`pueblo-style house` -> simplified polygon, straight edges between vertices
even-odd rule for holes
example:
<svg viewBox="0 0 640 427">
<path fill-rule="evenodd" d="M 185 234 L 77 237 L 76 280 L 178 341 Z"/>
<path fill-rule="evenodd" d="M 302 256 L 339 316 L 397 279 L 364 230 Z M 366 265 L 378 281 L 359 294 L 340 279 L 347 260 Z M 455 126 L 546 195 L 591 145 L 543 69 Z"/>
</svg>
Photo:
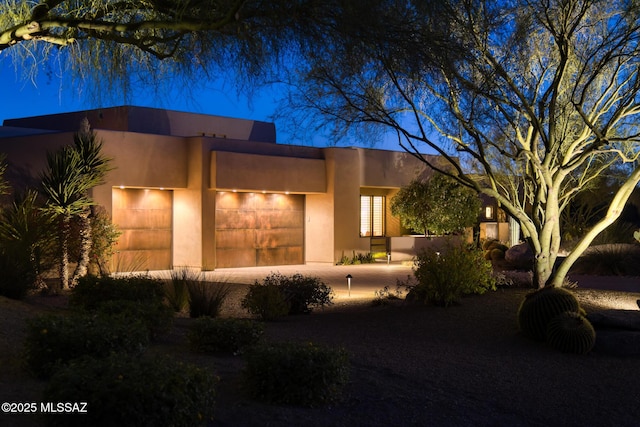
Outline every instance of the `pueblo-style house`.
<svg viewBox="0 0 640 427">
<path fill-rule="evenodd" d="M 115 268 L 135 264 L 146 270 L 162 270 L 183 267 L 210 270 L 218 268 L 335 262 L 354 253 L 382 252 L 391 254 L 392 261 L 409 259 L 430 240 L 408 235 L 390 211 L 390 200 L 400 188 L 416 177 L 427 178 L 432 172 L 425 164 L 407 153 L 372 149 L 333 147 L 323 148 L 278 144 L 273 123 L 129 106 L 6 120 L 0 130 L 0 152 L 6 153 L 10 170 L 9 179 L 37 177 L 46 165 L 46 154 L 70 143 L 85 117 L 102 142 L 104 155 L 112 159 L 112 168 L 104 184 L 93 189 L 92 196 L 95 202 L 104 207 L 122 233 L 113 262 Z"/>
</svg>

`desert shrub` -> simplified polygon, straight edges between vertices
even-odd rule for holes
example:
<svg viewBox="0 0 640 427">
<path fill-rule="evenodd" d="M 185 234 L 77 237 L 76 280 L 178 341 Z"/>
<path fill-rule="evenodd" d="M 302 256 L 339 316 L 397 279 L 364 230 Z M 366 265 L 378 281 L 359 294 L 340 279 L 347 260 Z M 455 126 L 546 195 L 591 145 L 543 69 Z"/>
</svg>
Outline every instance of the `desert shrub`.
<svg viewBox="0 0 640 427">
<path fill-rule="evenodd" d="M 26 193 L 17 195 L 12 204 L 6 206 L 0 210 L 0 294 L 14 299 L 23 299 L 30 290 L 43 286 L 42 274 L 55 265 L 54 257 L 55 249 L 55 225 L 50 216 L 42 211 L 37 192 L 29 189 Z"/>
<path fill-rule="evenodd" d="M 547 328 L 547 341 L 550 346 L 563 352 L 578 354 L 585 354 L 589 352 L 595 344 L 596 338 L 595 330 L 591 324 L 581 313 L 566 311 L 556 316 L 549 321 Z"/>
<path fill-rule="evenodd" d="M 28 369 L 38 377 L 45 378 L 51 375 L 58 365 L 63 364 L 73 359 L 86 355 L 97 357 L 105 357 L 114 352 L 120 352 L 134 354 L 139 354 L 148 346 L 149 337 L 148 331 L 143 322 L 120 315 L 113 315 L 82 313 L 77 313 L 69 316 L 59 315 L 46 315 L 33 318 L 28 323 L 27 332 L 24 347 L 24 360 Z"/>
<path fill-rule="evenodd" d="M 402 299 L 403 293 L 402 286 L 399 280 L 397 283 L 395 291 L 391 291 L 388 286 L 374 292 L 375 297 L 371 304 L 374 306 L 387 305 L 389 301 Z"/>
<path fill-rule="evenodd" d="M 505 254 L 508 249 L 508 247 L 499 241 L 495 239 L 486 239 L 482 245 L 483 255 L 485 259 L 493 262 L 504 260 Z"/>
<path fill-rule="evenodd" d="M 386 257 L 386 253 L 382 253 L 382 257 L 379 252 L 375 257 L 373 253 L 356 253 L 354 250 L 351 258 L 343 254 L 341 258 L 337 264 L 342 265 L 354 265 L 374 263 L 376 257 L 381 258 Z"/>
<path fill-rule="evenodd" d="M 230 286 L 222 282 L 202 282 L 188 282 L 187 286 L 189 297 L 189 314 L 191 318 L 195 318 L 203 316 L 216 317 L 220 314 L 221 309 L 230 291 Z"/>
<path fill-rule="evenodd" d="M 346 351 L 341 348 L 331 348 L 308 343 L 281 343 L 255 346 L 246 355 L 245 385 L 254 398 L 268 402 L 312 406 L 334 401 L 340 397 L 343 386 L 347 383 L 349 375 L 349 363 Z"/>
<path fill-rule="evenodd" d="M 520 330 L 527 336 L 535 340 L 542 341 L 546 340 L 547 329 L 549 321 L 558 315 L 566 311 L 573 312 L 580 312 L 580 306 L 574 294 L 567 290 L 562 288 L 552 287 L 546 287 L 530 293 L 526 295 L 519 308 L 517 316 Z"/>
<path fill-rule="evenodd" d="M 278 286 L 271 284 L 263 284 L 256 282 L 252 285 L 250 285 L 247 293 L 243 298 L 241 302 L 241 306 L 252 314 L 258 316 L 265 321 L 274 320 L 287 315 L 289 313 L 290 305 L 285 299 L 284 295 L 281 291 Z"/>
<path fill-rule="evenodd" d="M 280 289 L 289 305 L 289 314 L 301 314 L 311 312 L 314 307 L 322 307 L 326 305 L 330 305 L 332 301 L 332 289 L 316 277 L 305 276 L 299 273 L 289 276 L 285 276 L 278 273 L 272 273 L 263 280 L 263 284 L 268 285 L 273 285 Z"/>
<path fill-rule="evenodd" d="M 188 293 L 186 272 L 182 270 L 172 270 L 171 273 L 170 279 L 165 281 L 164 285 L 165 297 L 170 307 L 176 312 L 182 312 L 186 311 L 189 305 L 189 293 Z"/>
<path fill-rule="evenodd" d="M 18 259 L 13 258 L 8 254 L 0 252 L 0 295 L 13 299 L 21 300 L 26 296 L 29 291 L 35 288 L 35 276 L 29 265 L 22 262 Z"/>
<path fill-rule="evenodd" d="M 590 248 L 577 260 L 572 268 L 572 272 L 577 274 L 600 275 L 629 276 L 640 276 L 640 264 L 637 259 L 640 259 L 640 247 L 636 244 L 607 244 L 609 245 L 595 246 Z"/>
<path fill-rule="evenodd" d="M 121 300 L 123 301 L 114 300 L 101 303 L 96 310 L 97 313 L 101 313 L 107 315 L 118 315 L 130 319 L 132 322 L 137 320 L 142 322 L 148 330 L 150 339 L 155 339 L 160 335 L 168 332 L 173 322 L 174 313 L 171 308 L 161 303 L 152 303 Z"/>
<path fill-rule="evenodd" d="M 100 304 L 106 301 L 121 300 L 133 301 L 143 303 L 160 303 L 163 301 L 164 293 L 162 282 L 156 279 L 145 276 L 112 277 L 106 276 L 99 277 L 93 276 L 86 276 L 79 279 L 79 282 L 73 289 L 69 300 L 69 304 L 74 307 L 90 310 L 97 308 Z"/>
<path fill-rule="evenodd" d="M 490 251 L 490 260 L 495 261 L 503 260 L 505 257 L 505 251 L 501 249 L 497 248 L 495 248 Z"/>
<path fill-rule="evenodd" d="M 445 307 L 458 302 L 463 295 L 474 294 L 482 294 L 489 290 L 495 290 L 495 280 L 492 275 L 491 263 L 484 259 L 482 252 L 477 249 L 451 246 L 441 253 L 432 250 L 420 252 L 415 262 L 414 275 L 418 283 L 410 289 L 408 299 L 437 305 Z"/>
<path fill-rule="evenodd" d="M 48 414 L 47 422 L 55 426 L 143 426 L 187 426 L 210 425 L 214 411 L 216 378 L 209 371 L 165 357 L 149 359 L 113 355 L 102 359 L 83 358 L 74 360 L 67 366 L 59 370 L 51 379 L 44 392 L 44 400 L 48 402 L 87 402 L 87 414 L 61 413 Z"/>
<path fill-rule="evenodd" d="M 533 275 L 532 271 L 505 270 L 498 272 L 494 271 L 493 275 L 495 279 L 497 288 L 533 288 Z"/>
<path fill-rule="evenodd" d="M 170 280 L 165 286 L 165 296 L 175 311 L 182 311 L 188 303 L 190 317 L 195 318 L 203 316 L 214 317 L 218 316 L 225 301 L 229 294 L 230 290 L 229 285 L 223 282 L 206 282 L 202 273 L 185 267 L 174 269 L 171 273 Z"/>
<path fill-rule="evenodd" d="M 188 337 L 191 347 L 197 351 L 207 353 L 231 353 L 235 354 L 248 347 L 257 344 L 264 334 L 264 325 L 248 319 L 235 319 L 231 318 L 223 319 L 214 319 L 206 317 L 202 317 L 195 322 L 190 329 Z"/>
</svg>

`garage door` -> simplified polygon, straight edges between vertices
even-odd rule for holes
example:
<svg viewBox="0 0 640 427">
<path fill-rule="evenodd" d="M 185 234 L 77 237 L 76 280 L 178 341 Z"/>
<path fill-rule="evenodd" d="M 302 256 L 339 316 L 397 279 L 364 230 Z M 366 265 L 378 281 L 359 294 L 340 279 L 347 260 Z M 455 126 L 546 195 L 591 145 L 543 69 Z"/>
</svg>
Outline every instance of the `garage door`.
<svg viewBox="0 0 640 427">
<path fill-rule="evenodd" d="M 113 271 L 124 271 L 164 270 L 171 268 L 172 228 L 172 191 L 144 189 L 125 189 L 113 188 L 112 193 L 113 221 L 122 233 L 118 241 L 113 259 Z"/>
<path fill-rule="evenodd" d="M 304 241 L 304 195 L 219 192 L 216 196 L 216 268 L 282 265 L 302 264 L 304 257 L 303 251 Z"/>
</svg>

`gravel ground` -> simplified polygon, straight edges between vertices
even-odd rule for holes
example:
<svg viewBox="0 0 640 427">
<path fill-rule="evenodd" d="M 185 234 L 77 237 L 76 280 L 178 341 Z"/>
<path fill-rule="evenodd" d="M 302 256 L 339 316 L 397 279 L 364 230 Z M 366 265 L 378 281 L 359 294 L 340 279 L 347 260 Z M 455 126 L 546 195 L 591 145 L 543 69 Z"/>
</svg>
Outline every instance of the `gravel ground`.
<svg viewBox="0 0 640 427">
<path fill-rule="evenodd" d="M 308 315 L 290 317 L 266 325 L 266 337 L 272 341 L 303 341 L 343 347 L 350 353 L 351 377 L 341 401 L 330 406 L 307 408 L 263 404 L 249 399 L 241 388 L 242 356 L 216 357 L 191 353 L 187 348 L 185 335 L 192 320 L 184 318 L 177 319 L 172 332 L 153 347 L 150 352 L 166 353 L 214 369 L 220 378 L 214 426 L 483 426 L 640 426 L 640 380 L 640 357 L 616 357 L 594 351 L 585 356 L 564 354 L 520 336 L 516 322 L 517 308 L 528 289 L 508 289 L 463 299 L 461 305 L 448 308 L 416 306 L 397 301 L 375 307 L 366 301 L 351 303 L 341 302 Z M 44 384 L 29 378 L 19 367 L 19 351 L 25 318 L 63 304 L 60 300 L 51 302 L 31 301 L 24 303 L 0 299 L 0 355 L 3 368 L 0 380 L 0 394 L 3 401 L 37 401 Z M 576 294 L 588 312 L 612 308 L 636 309 L 637 293 L 602 290 L 578 289 Z M 0 425 L 40 425 L 40 419 L 23 415 L 0 418 Z M 237 300 L 243 289 L 237 288 L 224 315 L 239 314 Z"/>
</svg>

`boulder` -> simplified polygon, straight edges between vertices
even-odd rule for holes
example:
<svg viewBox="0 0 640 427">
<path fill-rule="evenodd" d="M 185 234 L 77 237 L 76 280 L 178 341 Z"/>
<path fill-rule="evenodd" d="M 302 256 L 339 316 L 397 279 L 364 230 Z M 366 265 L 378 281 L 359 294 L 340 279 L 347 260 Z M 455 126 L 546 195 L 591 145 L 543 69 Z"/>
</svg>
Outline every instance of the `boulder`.
<svg viewBox="0 0 640 427">
<path fill-rule="evenodd" d="M 508 249 L 505 253 L 505 260 L 511 264 L 517 267 L 531 267 L 534 259 L 534 254 L 530 247 L 527 243 L 522 243 L 513 246 Z"/>
</svg>

